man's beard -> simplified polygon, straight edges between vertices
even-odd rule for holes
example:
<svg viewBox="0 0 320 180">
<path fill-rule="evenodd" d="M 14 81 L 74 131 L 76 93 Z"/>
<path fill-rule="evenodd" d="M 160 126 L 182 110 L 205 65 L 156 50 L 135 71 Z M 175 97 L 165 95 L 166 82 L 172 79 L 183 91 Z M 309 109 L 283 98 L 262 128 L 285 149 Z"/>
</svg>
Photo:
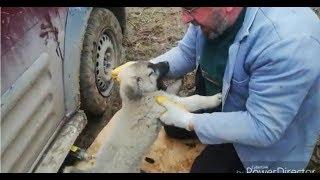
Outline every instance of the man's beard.
<svg viewBox="0 0 320 180">
<path fill-rule="evenodd" d="M 206 33 L 207 38 L 212 40 L 216 38 L 220 35 L 220 33 L 212 32 L 208 32 L 210 33 Z"/>
<path fill-rule="evenodd" d="M 219 24 L 220 24 L 215 30 L 211 30 L 207 32 L 204 32 L 204 33 L 207 37 L 207 38 L 212 40 L 213 39 L 217 38 L 218 37 L 225 32 L 225 30 L 229 28 L 229 26 L 226 19 L 227 18 L 223 18 Z"/>
</svg>

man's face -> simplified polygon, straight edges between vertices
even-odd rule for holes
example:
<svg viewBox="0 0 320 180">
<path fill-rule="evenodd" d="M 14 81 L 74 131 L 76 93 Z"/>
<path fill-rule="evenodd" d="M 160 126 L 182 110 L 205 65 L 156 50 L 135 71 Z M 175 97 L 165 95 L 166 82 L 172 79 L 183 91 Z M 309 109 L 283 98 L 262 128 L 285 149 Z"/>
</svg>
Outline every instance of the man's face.
<svg viewBox="0 0 320 180">
<path fill-rule="evenodd" d="M 217 37 L 223 33 L 230 25 L 228 24 L 226 12 L 224 8 L 225 7 L 194 7 L 192 8 L 182 8 L 182 12 L 183 18 L 184 23 L 188 23 L 190 22 L 194 24 L 195 25 L 200 25 L 201 28 L 204 33 L 208 38 L 213 39 Z"/>
</svg>

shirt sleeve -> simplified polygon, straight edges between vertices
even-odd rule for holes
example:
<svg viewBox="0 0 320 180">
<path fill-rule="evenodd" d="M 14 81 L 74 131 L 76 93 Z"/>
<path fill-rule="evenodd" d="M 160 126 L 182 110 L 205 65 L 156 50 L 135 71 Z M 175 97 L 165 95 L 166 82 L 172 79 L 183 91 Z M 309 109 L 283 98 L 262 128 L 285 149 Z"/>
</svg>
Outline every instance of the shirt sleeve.
<svg viewBox="0 0 320 180">
<path fill-rule="evenodd" d="M 208 113 L 204 114 L 195 114 L 195 123 L 194 125 L 195 131 L 202 143 L 206 144 L 237 143 L 261 147 L 266 147 L 278 141 L 282 136 L 298 112 L 303 101 L 307 95 L 310 88 L 319 77 L 320 71 L 319 63 L 317 61 L 320 56 L 320 46 L 318 41 L 311 37 L 305 37 L 298 39 L 293 39 L 283 40 L 272 45 L 261 53 L 256 60 L 250 67 L 249 96 L 246 103 L 246 111 Z"/>
<path fill-rule="evenodd" d="M 178 46 L 173 48 L 167 52 L 155 58 L 150 60 L 151 63 L 155 63 L 163 61 L 167 61 L 169 63 L 170 69 L 168 73 L 168 77 L 180 77 L 191 71 L 195 68 L 196 64 L 196 45 L 197 27 L 191 24 L 190 24 L 187 31 L 182 40 L 178 42 Z"/>
</svg>

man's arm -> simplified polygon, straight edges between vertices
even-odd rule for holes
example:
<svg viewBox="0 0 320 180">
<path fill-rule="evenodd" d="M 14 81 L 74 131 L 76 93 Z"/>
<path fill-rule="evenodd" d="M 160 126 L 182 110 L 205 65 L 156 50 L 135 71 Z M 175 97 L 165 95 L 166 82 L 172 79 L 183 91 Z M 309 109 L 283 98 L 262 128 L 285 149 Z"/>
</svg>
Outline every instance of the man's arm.
<svg viewBox="0 0 320 180">
<path fill-rule="evenodd" d="M 210 114 L 194 114 L 194 127 L 195 131 L 202 143 L 209 144 L 217 144 L 231 142 L 263 147 L 273 144 L 280 139 L 296 115 L 311 86 L 319 76 L 319 63 L 317 61 L 320 56 L 320 47 L 319 42 L 311 37 L 304 37 L 299 39 L 284 40 L 271 46 L 261 54 L 251 67 L 251 75 L 249 85 L 249 96 L 246 103 L 246 107 L 247 111 L 229 112 L 218 112 Z"/>
<path fill-rule="evenodd" d="M 178 46 L 173 48 L 167 52 L 151 60 L 150 61 L 150 62 L 155 63 L 163 61 L 167 61 L 169 62 L 170 70 L 168 74 L 168 77 L 180 77 L 191 71 L 195 68 L 196 62 L 196 45 L 197 27 L 191 24 L 190 25 L 184 37 L 180 42 L 179 40 Z"/>
</svg>

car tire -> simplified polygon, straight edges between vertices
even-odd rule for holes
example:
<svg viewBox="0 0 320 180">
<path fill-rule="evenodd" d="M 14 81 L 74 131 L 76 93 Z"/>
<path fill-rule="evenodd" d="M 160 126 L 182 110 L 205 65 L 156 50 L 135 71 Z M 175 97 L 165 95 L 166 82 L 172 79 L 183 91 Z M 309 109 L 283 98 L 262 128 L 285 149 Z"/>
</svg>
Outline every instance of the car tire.
<svg viewBox="0 0 320 180">
<path fill-rule="evenodd" d="M 85 110 L 85 112 L 95 116 L 101 116 L 105 111 L 107 107 L 107 101 L 108 97 L 115 89 L 113 86 L 114 82 L 111 78 L 111 70 L 122 63 L 122 32 L 121 27 L 117 19 L 110 10 L 102 8 L 94 8 L 91 13 L 89 18 L 84 36 L 80 64 L 80 85 L 81 105 L 81 109 Z"/>
</svg>

